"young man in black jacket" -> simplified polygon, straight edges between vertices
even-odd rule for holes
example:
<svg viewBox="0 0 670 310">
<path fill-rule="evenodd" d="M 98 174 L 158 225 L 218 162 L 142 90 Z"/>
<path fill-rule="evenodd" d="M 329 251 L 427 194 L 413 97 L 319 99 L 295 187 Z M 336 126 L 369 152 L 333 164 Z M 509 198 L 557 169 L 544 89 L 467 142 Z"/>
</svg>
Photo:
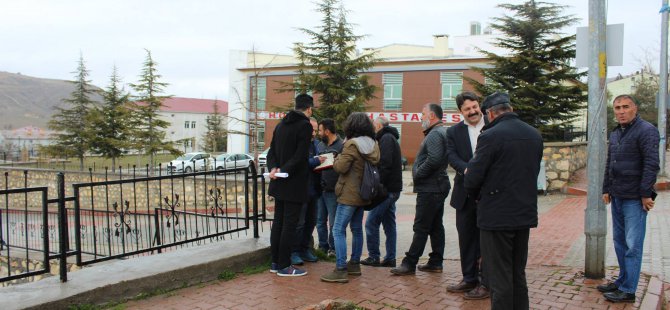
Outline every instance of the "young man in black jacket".
<svg viewBox="0 0 670 310">
<path fill-rule="evenodd" d="M 537 198 L 537 180 L 543 153 L 543 141 L 539 131 L 522 121 L 513 111 L 508 94 L 496 92 L 485 99 L 481 106 L 490 121 L 479 136 L 474 156 L 469 162 L 464 178 L 464 185 L 469 197 L 473 197 L 477 203 L 477 222 L 480 229 L 481 254 L 485 261 L 483 266 L 491 294 L 492 309 L 529 309 L 529 301 L 525 270 L 528 254 L 529 230 L 538 225 Z"/>
<path fill-rule="evenodd" d="M 402 188 L 402 172 L 401 153 L 400 146 L 398 142 L 399 134 L 396 128 L 389 125 L 389 121 L 385 117 L 381 116 L 374 120 L 376 135 L 380 150 L 380 161 L 378 165 L 381 181 L 388 194 L 387 198 L 369 212 L 365 223 L 366 241 L 369 256 L 364 260 L 360 264 L 378 267 L 396 267 L 396 246 L 397 240 L 396 219 L 395 215 L 396 209 L 395 203 L 398 199 Z M 386 238 L 385 247 L 387 252 L 384 258 L 380 263 L 380 235 L 379 228 L 380 224 L 383 226 Z"/>
<path fill-rule="evenodd" d="M 307 275 L 306 271 L 293 267 L 290 261 L 291 249 L 296 237 L 296 227 L 299 220 L 302 205 L 309 201 L 309 195 L 308 188 L 310 172 L 308 165 L 309 148 L 312 135 L 312 127 L 309 120 L 312 114 L 313 100 L 311 96 L 302 94 L 295 98 L 295 110 L 290 111 L 275 128 L 267 157 L 267 163 L 270 173 L 269 195 L 275 198 L 275 212 L 274 221 L 271 232 L 272 272 L 276 272 L 280 276 L 300 276 Z M 288 177 L 278 177 L 276 173 L 288 173 Z"/>
<path fill-rule="evenodd" d="M 324 253 L 328 253 L 328 256 L 335 257 L 335 249 L 332 231 L 336 212 L 337 202 L 337 198 L 334 191 L 339 175 L 331 168 L 321 170 L 321 186 L 322 192 L 317 203 L 317 220 L 316 225 L 319 242 L 318 246 Z M 326 118 L 321 120 L 319 124 L 319 135 L 321 139 L 318 148 L 320 153 L 326 153 L 341 154 L 343 147 L 343 141 L 337 134 L 334 120 Z"/>
</svg>

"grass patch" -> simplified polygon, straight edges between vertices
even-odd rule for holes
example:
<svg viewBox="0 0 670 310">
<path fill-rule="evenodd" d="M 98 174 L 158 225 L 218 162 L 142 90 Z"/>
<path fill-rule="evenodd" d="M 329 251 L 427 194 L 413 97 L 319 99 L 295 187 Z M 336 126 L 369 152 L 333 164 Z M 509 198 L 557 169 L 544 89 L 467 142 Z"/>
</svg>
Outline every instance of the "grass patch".
<svg viewBox="0 0 670 310">
<path fill-rule="evenodd" d="M 237 274 L 233 271 L 232 271 L 225 270 L 220 273 L 219 273 L 217 278 L 220 280 L 224 281 L 228 281 L 233 279 L 237 277 Z"/>
<path fill-rule="evenodd" d="M 71 305 L 66 309 L 70 310 L 101 310 L 105 309 L 118 310 L 125 310 L 127 305 L 116 302 L 101 305 L 83 304 Z"/>
<path fill-rule="evenodd" d="M 262 273 L 268 271 L 271 266 L 271 262 L 269 261 L 264 264 L 259 265 L 257 266 L 245 267 L 242 272 L 245 275 L 250 275 Z"/>
<path fill-rule="evenodd" d="M 327 262 L 334 262 L 336 261 L 336 257 L 329 257 L 326 252 L 325 252 L 320 249 L 316 249 L 312 251 L 314 252 L 315 256 L 316 255 L 319 260 Z"/>
</svg>

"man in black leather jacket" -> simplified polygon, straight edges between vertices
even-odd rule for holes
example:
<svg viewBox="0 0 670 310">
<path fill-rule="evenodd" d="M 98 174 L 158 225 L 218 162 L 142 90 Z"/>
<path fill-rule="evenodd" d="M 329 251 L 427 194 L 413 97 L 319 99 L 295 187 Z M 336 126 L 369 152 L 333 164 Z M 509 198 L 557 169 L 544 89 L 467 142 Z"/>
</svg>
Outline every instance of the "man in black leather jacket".
<svg viewBox="0 0 670 310">
<path fill-rule="evenodd" d="M 418 266 L 419 271 L 430 272 L 442 272 L 442 266 L 445 244 L 445 233 L 443 223 L 444 203 L 450 189 L 450 183 L 446 171 L 448 165 L 446 128 L 441 120 L 443 115 L 441 105 L 430 103 L 425 105 L 422 111 L 422 126 L 424 130 L 425 137 L 419 149 L 413 167 L 414 192 L 417 193 L 415 218 L 413 228 L 414 233 L 412 242 L 400 266 L 392 269 L 391 273 L 398 275 L 407 275 L 414 274 L 419 259 L 422 255 L 427 241 L 430 235 L 432 251 L 429 255 L 427 264 Z"/>
</svg>

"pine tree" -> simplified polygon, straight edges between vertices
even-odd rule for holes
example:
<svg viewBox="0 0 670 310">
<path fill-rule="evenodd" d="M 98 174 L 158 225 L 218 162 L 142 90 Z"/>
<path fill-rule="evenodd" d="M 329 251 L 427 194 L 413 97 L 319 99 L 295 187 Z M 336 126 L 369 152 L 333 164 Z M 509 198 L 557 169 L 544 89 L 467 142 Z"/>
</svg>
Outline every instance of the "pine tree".
<svg viewBox="0 0 670 310">
<path fill-rule="evenodd" d="M 163 105 L 162 101 L 172 96 L 160 95 L 168 84 L 158 81 L 162 76 L 157 73 L 157 64 L 153 59 L 149 50 L 146 50 L 147 54 L 139 81 L 135 84 L 129 84 L 137 93 L 136 102 L 132 108 L 137 112 L 134 125 L 136 132 L 134 142 L 135 148 L 146 154 L 150 155 L 150 166 L 154 167 L 154 157 L 157 152 L 162 151 L 168 151 L 174 154 L 178 154 L 181 152 L 174 147 L 172 142 L 165 140 L 165 133 L 164 129 L 169 126 L 169 122 L 163 120 L 158 117 L 158 112 Z"/>
<path fill-rule="evenodd" d="M 62 100 L 69 107 L 56 107 L 57 111 L 47 125 L 51 130 L 55 131 L 53 144 L 42 148 L 43 151 L 54 156 L 72 156 L 79 159 L 80 166 L 80 170 L 84 170 L 84 156 L 90 150 L 91 142 L 95 134 L 90 123 L 90 113 L 92 106 L 96 103 L 91 97 L 96 91 L 88 79 L 89 72 L 86 68 L 83 56 L 80 54 L 77 71 L 73 72 L 76 76 L 76 80 L 73 81 L 75 88 L 69 98 Z"/>
<path fill-rule="evenodd" d="M 375 86 L 369 83 L 369 77 L 362 73 L 374 66 L 376 61 L 374 54 L 366 53 L 359 55 L 356 50 L 356 44 L 363 36 L 355 35 L 351 25 L 347 22 L 345 9 L 340 6 L 340 0 L 322 0 L 318 5 L 317 12 L 322 13 L 322 24 L 315 30 L 301 28 L 300 30 L 309 36 L 311 42 L 305 43 L 299 43 L 294 46 L 294 51 L 299 61 L 298 77 L 294 83 L 286 90 L 304 93 L 310 91 L 317 95 L 320 105 L 316 113 L 321 117 L 333 118 L 337 124 L 343 124 L 350 113 L 360 111 L 364 111 L 368 100 L 374 97 Z"/>
<path fill-rule="evenodd" d="M 207 117 L 206 124 L 207 131 L 205 133 L 203 137 L 203 149 L 209 152 L 225 152 L 227 145 L 227 139 L 226 130 L 223 126 L 223 118 L 219 111 L 218 105 L 216 99 L 213 104 L 213 112 Z"/>
<path fill-rule="evenodd" d="M 91 114 L 91 121 L 96 132 L 96 134 L 92 142 L 92 150 L 106 158 L 112 158 L 112 171 L 114 171 L 116 164 L 116 159 L 127 152 L 132 145 L 130 141 L 134 133 L 133 130 L 132 112 L 129 107 L 130 95 L 123 88 L 119 86 L 120 80 L 118 76 L 116 66 L 114 66 L 109 85 L 103 93 L 103 105 L 93 110 Z"/>
<path fill-rule="evenodd" d="M 488 95 L 498 90 L 508 92 L 512 101 L 514 110 L 522 120 L 539 129 L 546 141 L 563 140 L 565 131 L 571 126 L 571 122 L 581 113 L 587 98 L 586 85 L 578 80 L 585 73 L 578 73 L 571 63 L 575 56 L 575 35 L 563 36 L 560 31 L 565 27 L 573 24 L 579 20 L 571 15 L 560 15 L 566 6 L 531 0 L 519 5 L 503 4 L 498 6 L 513 12 L 513 16 L 506 15 L 493 19 L 495 23 L 490 26 L 503 34 L 494 44 L 511 52 L 509 56 L 503 56 L 487 51 L 482 51 L 492 62 L 493 68 L 472 68 L 484 76 L 488 83 L 483 84 L 471 78 L 465 78 L 481 95 Z"/>
</svg>

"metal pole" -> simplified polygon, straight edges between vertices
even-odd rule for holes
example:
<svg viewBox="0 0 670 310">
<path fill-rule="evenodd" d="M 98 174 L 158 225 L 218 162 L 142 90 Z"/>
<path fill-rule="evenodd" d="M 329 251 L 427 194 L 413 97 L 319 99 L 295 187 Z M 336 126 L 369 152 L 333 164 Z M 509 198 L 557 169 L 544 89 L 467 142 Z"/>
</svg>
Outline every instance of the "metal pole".
<svg viewBox="0 0 670 310">
<path fill-rule="evenodd" d="M 58 220 L 59 232 L 59 270 L 60 278 L 61 282 L 67 282 L 67 249 L 68 251 L 67 241 L 68 229 L 66 220 L 67 216 L 65 202 L 65 188 L 64 175 L 61 171 L 57 175 L 57 182 L 58 206 L 59 222 Z"/>
<path fill-rule="evenodd" d="M 589 59 L 588 82 L 588 144 L 587 149 L 588 157 L 587 162 L 588 186 L 587 207 L 585 211 L 585 232 L 586 238 L 585 275 L 589 278 L 603 278 L 605 274 L 604 266 L 607 229 L 607 218 L 606 209 L 602 197 L 602 186 L 606 157 L 606 110 L 605 81 L 607 74 L 606 36 L 606 0 L 589 0 Z"/>
<path fill-rule="evenodd" d="M 662 2 L 661 45 L 660 63 L 659 78 L 659 90 L 658 121 L 658 127 L 660 138 L 659 148 L 660 160 L 660 175 L 665 176 L 666 133 L 666 129 L 668 88 L 668 9 L 668 0 L 663 0 Z"/>
</svg>

